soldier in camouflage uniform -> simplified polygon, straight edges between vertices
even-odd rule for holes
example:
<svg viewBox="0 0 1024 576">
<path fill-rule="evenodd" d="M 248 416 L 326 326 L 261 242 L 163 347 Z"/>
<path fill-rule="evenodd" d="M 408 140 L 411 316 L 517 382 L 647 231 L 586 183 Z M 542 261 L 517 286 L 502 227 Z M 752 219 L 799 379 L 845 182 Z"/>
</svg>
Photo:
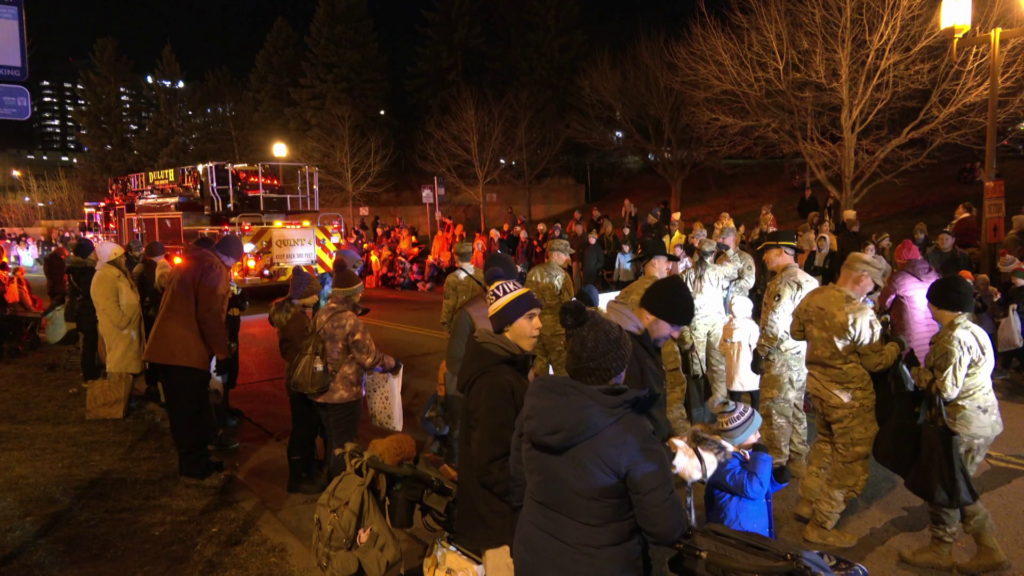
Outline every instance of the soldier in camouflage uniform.
<svg viewBox="0 0 1024 576">
<path fill-rule="evenodd" d="M 731 282 L 725 301 L 727 306 L 733 296 L 742 296 L 747 297 L 755 283 L 755 263 L 752 256 L 738 249 L 738 235 L 736 229 L 730 225 L 722 229 L 718 241 L 729 247 L 727 251 L 722 252 L 715 262 L 720 265 L 736 267 L 737 273 L 737 278 Z"/>
<path fill-rule="evenodd" d="M 666 401 L 668 418 L 676 435 L 686 434 L 691 427 L 685 411 L 685 401 L 687 389 L 687 382 L 682 370 L 682 358 L 678 344 L 672 339 L 661 345 L 662 362 L 666 372 Z M 644 262 L 643 275 L 620 292 L 614 301 L 621 302 L 631 309 L 638 308 L 641 299 L 649 287 L 658 280 L 668 276 L 672 262 L 677 262 L 679 258 L 666 252 L 663 241 L 644 241 L 638 255 L 631 261 L 640 261 Z"/>
<path fill-rule="evenodd" d="M 857 537 L 834 529 L 849 500 L 857 496 L 867 482 L 873 441 L 878 430 L 875 414 L 875 396 L 870 373 L 889 368 L 906 347 L 905 341 L 884 343 L 882 329 L 872 309 L 862 301 L 875 287 L 882 285 L 883 266 L 871 257 L 858 252 L 849 255 L 835 284 L 819 287 L 808 294 L 796 308 L 790 332 L 794 340 L 807 342 L 807 386 L 816 412 L 817 437 L 812 447 L 806 473 L 799 486 L 800 501 L 795 511 L 798 517 L 811 519 L 802 535 L 808 541 L 829 546 L 850 547 L 857 543 Z"/>
<path fill-rule="evenodd" d="M 762 246 L 764 263 L 775 275 L 767 286 L 760 324 L 760 335 L 752 367 L 755 374 L 761 374 L 760 389 L 762 400 L 760 410 L 763 420 L 761 429 L 762 441 L 768 448 L 775 466 L 788 466 L 794 477 L 802 477 L 806 469 L 806 458 L 808 453 L 806 416 L 803 407 L 807 376 L 805 343 L 791 338 L 790 331 L 794 311 L 806 295 L 819 286 L 818 282 L 800 268 L 795 259 L 800 250 L 793 232 L 776 231 L 768 234 L 766 241 Z"/>
<path fill-rule="evenodd" d="M 533 367 L 535 376 L 547 375 L 549 363 L 555 375 L 566 376 L 565 363 L 565 333 L 559 321 L 558 315 L 562 304 L 572 300 L 575 293 L 571 277 L 565 269 L 573 252 L 567 240 L 555 239 L 547 242 L 547 260 L 529 271 L 526 281 L 525 287 L 533 292 L 543 303 L 540 320 L 542 324 L 540 335 L 534 353 L 536 355 Z"/>
<path fill-rule="evenodd" d="M 725 362 L 719 348 L 723 328 L 727 320 L 725 309 L 725 297 L 730 285 L 738 276 L 738 265 L 734 260 L 722 265 L 715 264 L 713 260 L 717 249 L 717 245 L 713 240 L 703 239 L 699 244 L 693 266 L 680 274 L 695 299 L 695 317 L 689 329 L 684 331 L 683 342 L 692 342 L 693 374 L 697 376 L 708 375 L 714 398 L 727 399 L 727 390 L 725 378 Z"/>
<path fill-rule="evenodd" d="M 455 245 L 454 253 L 459 264 L 459 268 L 448 276 L 445 281 L 443 295 L 443 302 L 441 316 L 441 324 L 446 334 L 450 333 L 453 319 L 456 312 L 468 301 L 473 297 L 484 293 L 483 283 L 484 283 L 483 271 L 475 268 L 470 262 L 473 254 L 473 247 L 471 243 L 463 242 Z"/>
<path fill-rule="evenodd" d="M 923 367 L 914 367 L 912 373 L 917 387 L 942 397 L 949 427 L 960 435 L 960 447 L 967 470 L 973 475 L 996 437 L 1003 429 L 998 401 L 994 393 L 991 376 L 996 363 L 991 342 L 984 330 L 970 321 L 974 306 L 973 288 L 969 282 L 958 276 L 949 276 L 933 283 L 927 293 L 930 311 L 942 328 L 933 339 Z M 995 539 L 995 526 L 989 513 L 980 500 L 961 509 L 947 509 L 929 503 L 931 543 L 921 549 L 900 551 L 900 559 L 911 565 L 948 571 L 954 567 L 952 548 L 959 524 L 977 543 L 977 553 L 969 562 L 956 564 L 957 572 L 971 574 L 1007 570 L 1010 565 Z"/>
</svg>

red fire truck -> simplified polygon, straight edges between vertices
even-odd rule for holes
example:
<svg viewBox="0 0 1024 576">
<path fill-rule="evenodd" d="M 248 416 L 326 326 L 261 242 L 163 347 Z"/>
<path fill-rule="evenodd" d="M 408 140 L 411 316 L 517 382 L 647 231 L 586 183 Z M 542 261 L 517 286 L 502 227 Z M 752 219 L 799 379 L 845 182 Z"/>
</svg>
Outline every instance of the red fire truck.
<svg viewBox="0 0 1024 576">
<path fill-rule="evenodd" d="M 250 164 L 211 162 L 203 164 L 138 173 L 110 179 L 107 200 L 85 204 L 85 221 L 87 233 L 99 239 L 126 245 L 136 239 L 146 243 L 156 240 L 162 242 L 172 263 L 180 263 L 185 247 L 204 235 L 217 239 L 223 234 L 236 234 L 244 240 L 245 256 L 233 271 L 236 283 L 243 287 L 286 281 L 293 266 L 298 265 L 315 274 L 331 270 L 335 251 L 342 242 L 345 221 L 340 214 L 319 212 L 318 170 L 304 163 L 268 162 Z"/>
</svg>

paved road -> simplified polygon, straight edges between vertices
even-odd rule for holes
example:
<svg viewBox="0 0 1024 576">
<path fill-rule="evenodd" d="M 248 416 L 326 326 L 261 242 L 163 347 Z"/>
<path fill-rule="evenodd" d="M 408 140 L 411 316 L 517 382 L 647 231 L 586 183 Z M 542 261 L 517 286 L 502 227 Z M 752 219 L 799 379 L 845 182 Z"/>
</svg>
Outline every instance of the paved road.
<svg viewBox="0 0 1024 576">
<path fill-rule="evenodd" d="M 290 429 L 290 418 L 282 378 L 283 363 L 277 351 L 276 335 L 265 319 L 272 293 L 255 296 L 250 310 L 243 320 L 241 348 L 243 361 L 240 383 L 232 402 L 244 410 L 249 421 L 237 433 L 243 445 L 233 459 L 240 468 L 239 476 L 303 542 L 309 542 L 314 498 L 289 495 L 284 490 L 286 480 L 285 445 Z M 406 367 L 403 394 L 407 430 L 420 440 L 425 439 L 418 422 L 424 404 L 434 390 L 445 343 L 438 321 L 441 294 L 368 290 L 362 302 L 372 310 L 365 319 L 379 348 L 403 361 Z M 927 507 L 907 491 L 898 478 L 875 464 L 865 492 L 848 507 L 839 527 L 860 537 L 859 545 L 842 553 L 865 564 L 873 575 L 931 574 L 898 564 L 898 549 L 923 545 L 927 540 Z M 1024 574 L 1024 384 L 1018 381 L 998 381 L 996 386 L 1006 430 L 994 443 L 989 459 L 979 470 L 977 485 L 998 526 L 1000 542 L 1016 566 L 1009 574 Z M 779 537 L 799 544 L 802 527 L 790 514 L 797 500 L 795 483 L 775 496 L 776 523 Z M 975 548 L 968 537 L 960 538 L 954 552 L 958 559 L 967 559 Z M 360 433 L 367 439 L 386 433 L 371 426 L 365 419 Z M 412 561 L 422 546 L 413 538 L 405 541 L 408 558 Z M 415 536 L 423 541 L 430 536 L 421 532 Z M 698 504 L 702 501 L 702 489 L 697 487 Z"/>
</svg>

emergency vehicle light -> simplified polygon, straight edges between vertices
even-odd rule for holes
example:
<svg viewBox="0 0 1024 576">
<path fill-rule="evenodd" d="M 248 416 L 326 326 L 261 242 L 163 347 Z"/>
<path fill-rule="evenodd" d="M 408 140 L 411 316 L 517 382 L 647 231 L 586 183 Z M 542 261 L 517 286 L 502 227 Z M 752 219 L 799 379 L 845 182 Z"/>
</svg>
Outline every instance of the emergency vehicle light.
<svg viewBox="0 0 1024 576">
<path fill-rule="evenodd" d="M 247 262 L 248 268 L 253 269 L 254 269 L 256 265 L 256 261 L 253 259 L 249 259 Z"/>
<path fill-rule="evenodd" d="M 174 256 L 173 261 L 175 265 L 181 264 L 182 260 L 183 259 L 179 256 Z"/>
<path fill-rule="evenodd" d="M 273 227 L 281 227 L 283 226 L 283 222 L 279 221 L 274 221 L 273 225 L 275 226 Z"/>
<path fill-rule="evenodd" d="M 307 227 L 310 226 L 310 221 L 303 221 L 302 224 L 303 227 Z"/>
</svg>

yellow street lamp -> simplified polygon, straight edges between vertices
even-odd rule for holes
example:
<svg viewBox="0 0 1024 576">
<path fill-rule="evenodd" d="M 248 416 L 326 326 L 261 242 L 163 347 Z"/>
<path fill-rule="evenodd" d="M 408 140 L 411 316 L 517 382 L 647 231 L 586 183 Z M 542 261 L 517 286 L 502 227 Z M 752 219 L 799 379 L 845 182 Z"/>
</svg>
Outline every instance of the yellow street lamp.
<svg viewBox="0 0 1024 576">
<path fill-rule="evenodd" d="M 19 170 L 15 169 L 13 170 L 12 171 L 12 176 L 15 178 L 19 178 L 21 177 L 21 173 Z"/>
<path fill-rule="evenodd" d="M 997 132 L 998 99 L 1000 88 L 1000 75 L 1002 59 L 1000 52 L 1001 41 L 1011 39 L 1024 37 L 1024 28 L 1007 29 L 995 28 L 987 34 L 979 34 L 966 39 L 961 37 L 971 28 L 972 6 L 971 0 L 943 0 L 940 11 L 940 25 L 942 30 L 949 33 L 953 38 L 952 55 L 956 57 L 958 49 L 988 45 L 990 49 L 987 127 L 985 155 L 985 165 L 983 177 L 985 184 L 985 202 L 983 202 L 982 219 L 984 229 L 980 244 L 981 250 L 981 271 L 986 273 L 990 270 L 989 255 L 989 238 L 993 223 L 989 222 L 989 199 L 1001 201 L 1004 193 L 995 185 Z M 1005 224 L 1005 215 L 994 218 Z M 994 223 L 1000 229 L 998 221 Z"/>
<path fill-rule="evenodd" d="M 288 150 L 286 144 L 282 142 L 277 142 L 273 144 L 272 149 L 273 156 L 276 158 L 284 158 L 288 155 Z"/>
</svg>

